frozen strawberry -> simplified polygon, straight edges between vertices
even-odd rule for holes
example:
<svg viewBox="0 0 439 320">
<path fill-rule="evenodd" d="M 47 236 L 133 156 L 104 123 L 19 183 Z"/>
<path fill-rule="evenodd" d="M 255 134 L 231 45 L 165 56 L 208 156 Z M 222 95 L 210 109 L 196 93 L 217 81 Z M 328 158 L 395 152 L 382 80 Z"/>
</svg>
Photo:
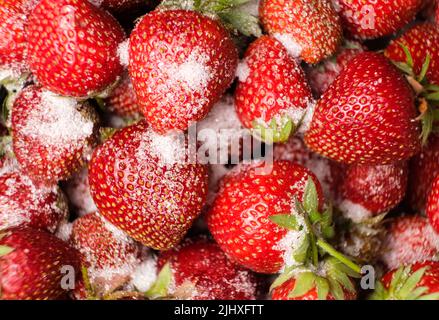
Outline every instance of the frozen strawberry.
<svg viewBox="0 0 439 320">
<path fill-rule="evenodd" d="M 392 164 L 375 166 L 361 165 L 353 165 L 348 167 L 344 176 L 341 188 L 341 201 L 338 207 L 346 217 L 357 223 L 371 218 L 379 214 L 387 212 L 399 204 L 405 195 L 407 184 L 408 169 L 406 162 Z"/>
<path fill-rule="evenodd" d="M 52 235 L 46 232 L 28 228 L 13 228 L 1 234 L 0 239 L 0 270 L 1 298 L 5 300 L 39 300 L 58 299 L 64 297 L 68 290 L 67 287 L 63 288 L 64 281 L 62 281 L 66 274 L 66 269 L 74 273 L 69 275 L 74 279 L 80 270 L 80 265 L 77 251 L 70 247 L 64 242 Z"/>
<path fill-rule="evenodd" d="M 255 276 L 249 271 L 229 260 L 225 253 L 219 248 L 217 244 L 204 238 L 194 240 L 186 240 L 176 248 L 172 250 L 164 252 L 159 256 L 158 265 L 160 272 L 158 279 L 167 279 L 166 283 L 162 283 L 163 287 L 153 286 L 151 290 L 147 292 L 147 296 L 156 297 L 165 292 L 165 296 L 181 299 L 202 300 L 252 300 L 256 299 L 258 283 Z"/>
<path fill-rule="evenodd" d="M 262 0 L 259 8 L 261 22 L 265 30 L 272 36 L 276 38 L 283 43 L 293 57 L 299 57 L 308 63 L 317 63 L 325 58 L 334 54 L 341 42 L 342 38 L 342 29 L 339 21 L 339 17 L 331 5 L 330 1 L 322 0 L 302 0 L 296 1 L 274 0 Z"/>
<path fill-rule="evenodd" d="M 25 226 L 49 231 L 53 234 L 61 222 L 67 218 L 68 213 L 66 200 L 64 195 L 61 191 L 58 186 L 46 187 L 36 186 L 27 175 L 16 167 L 8 168 L 5 167 L 0 169 L 0 230 L 4 230 L 12 227 Z"/>
<path fill-rule="evenodd" d="M 428 261 L 413 264 L 389 272 L 384 275 L 381 281 L 377 283 L 374 293 L 370 297 L 371 300 L 439 300 L 439 262 Z"/>
<path fill-rule="evenodd" d="M 154 0 L 88 0 L 93 4 L 104 9 L 109 11 L 114 14 L 119 14 L 126 13 L 132 10 L 147 6 L 149 4 L 154 2 Z"/>
<path fill-rule="evenodd" d="M 138 117 L 141 111 L 137 103 L 137 99 L 131 82 L 127 74 L 118 85 L 104 101 L 106 107 L 109 111 L 114 113 L 122 117 L 130 118 L 134 118 Z"/>
<path fill-rule="evenodd" d="M 397 218 L 390 223 L 381 258 L 389 269 L 394 269 L 404 265 L 410 264 L 419 261 L 423 261 L 432 259 L 439 253 L 439 236 L 429 224 L 428 219 L 421 216 L 416 215 L 414 216 L 406 216 Z"/>
<path fill-rule="evenodd" d="M 426 213 L 430 223 L 435 231 L 439 234 L 439 174 L 434 180 L 432 184 L 432 186 L 428 196 L 426 209 Z"/>
<path fill-rule="evenodd" d="M 238 60 L 237 50 L 227 31 L 215 20 L 194 11 L 176 10 L 156 10 L 144 16 L 131 34 L 129 55 L 130 61 L 129 68 L 132 82 L 137 95 L 138 101 L 147 121 L 158 132 L 162 134 L 173 129 L 186 130 L 191 122 L 200 120 L 206 116 L 213 104 L 217 102 L 233 81 Z"/>
<path fill-rule="evenodd" d="M 206 201 L 208 180 L 207 167 L 194 161 L 193 154 L 186 149 L 187 144 L 184 134 L 174 133 L 164 136 L 154 133 L 144 120 L 136 124 L 118 131 L 101 146 L 95 150 L 89 168 L 89 180 L 92 196 L 101 214 L 110 222 L 124 231 L 134 239 L 149 247 L 160 250 L 170 249 L 180 241 L 192 224 L 193 220 L 198 216 Z"/>
<path fill-rule="evenodd" d="M 288 53 L 281 43 L 275 39 L 264 35 L 251 44 L 238 68 L 239 82 L 235 94 L 235 104 L 238 115 L 245 127 L 255 129 L 254 133 L 267 142 L 284 142 L 296 131 L 307 111 L 313 102 L 311 92 L 306 82 L 304 73 L 298 64 Z"/>
<path fill-rule="evenodd" d="M 107 12 L 93 5 L 86 0 L 41 0 L 35 8 L 29 18 L 27 31 L 29 44 L 29 55 L 28 60 L 31 70 L 39 82 L 47 89 L 64 96 L 83 97 L 94 96 L 102 92 L 118 80 L 123 71 L 117 52 L 119 44 L 124 40 L 125 34 L 118 22 Z"/>
<path fill-rule="evenodd" d="M 361 39 L 368 39 L 391 35 L 413 20 L 418 12 L 423 6 L 423 0 L 396 0 L 392 1 L 382 0 L 333 0 L 334 5 L 341 18 L 344 28 L 352 35 Z"/>
<path fill-rule="evenodd" d="M 420 136 L 421 132 L 420 123 L 413 120 L 418 116 L 414 102 L 414 94 L 402 75 L 384 56 L 378 53 L 365 52 L 357 55 L 345 68 L 317 103 L 310 127 L 305 136 L 305 141 L 312 150 L 324 156 L 339 162 L 350 164 L 357 163 L 361 164 L 378 165 L 388 164 L 408 159 L 420 150 L 421 142 Z"/>
<path fill-rule="evenodd" d="M 83 216 L 87 214 L 92 213 L 97 211 L 97 209 L 90 192 L 90 188 L 88 178 L 88 168 L 83 168 L 72 176 L 63 186 L 63 188 L 72 207 L 74 212 L 79 216 Z"/>
<path fill-rule="evenodd" d="M 96 115 L 88 103 L 82 103 L 70 98 L 58 96 L 38 86 L 29 86 L 18 95 L 13 107 L 12 120 L 13 142 L 14 152 L 21 167 L 34 181 L 46 184 L 53 184 L 60 180 L 67 179 L 84 164 L 85 159 L 95 141 L 95 131 Z"/>
</svg>

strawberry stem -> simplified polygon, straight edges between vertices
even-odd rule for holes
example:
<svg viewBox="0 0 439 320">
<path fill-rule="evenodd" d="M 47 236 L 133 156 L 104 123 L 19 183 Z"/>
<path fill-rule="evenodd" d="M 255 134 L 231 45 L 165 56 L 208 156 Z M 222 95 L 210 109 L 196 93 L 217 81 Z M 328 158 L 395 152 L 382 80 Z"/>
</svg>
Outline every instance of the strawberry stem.
<svg viewBox="0 0 439 320">
<path fill-rule="evenodd" d="M 361 273 L 361 267 L 355 263 L 351 261 L 348 257 L 339 252 L 327 242 L 320 238 L 319 238 L 316 243 L 321 249 L 347 266 L 357 273 Z"/>
</svg>

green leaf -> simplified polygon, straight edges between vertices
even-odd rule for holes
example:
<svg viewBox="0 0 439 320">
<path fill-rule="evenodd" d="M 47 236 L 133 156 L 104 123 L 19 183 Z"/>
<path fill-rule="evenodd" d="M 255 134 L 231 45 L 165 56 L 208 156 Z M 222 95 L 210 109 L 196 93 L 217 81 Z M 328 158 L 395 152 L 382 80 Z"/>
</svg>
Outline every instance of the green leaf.
<svg viewBox="0 0 439 320">
<path fill-rule="evenodd" d="M 375 289 L 372 294 L 368 297 L 368 300 L 386 300 L 386 290 L 381 282 L 382 281 L 377 281 L 375 285 Z"/>
<path fill-rule="evenodd" d="M 328 280 L 324 278 L 317 276 L 315 280 L 317 292 L 318 299 L 321 300 L 326 300 L 330 289 L 330 286 Z"/>
<path fill-rule="evenodd" d="M 398 42 L 398 44 L 403 50 L 405 54 L 406 58 L 406 63 L 412 70 L 414 65 L 414 64 L 412 56 L 409 49 L 406 45 L 401 42 Z"/>
<path fill-rule="evenodd" d="M 291 298 L 296 298 L 304 295 L 310 291 L 313 287 L 315 282 L 316 276 L 311 272 L 303 272 L 299 274 L 298 273 L 296 280 L 294 289 L 289 293 L 288 297 Z"/>
<path fill-rule="evenodd" d="M 344 292 L 342 287 L 341 286 L 336 280 L 329 278 L 328 280 L 330 284 L 330 291 L 336 300 L 344 300 L 345 298 Z"/>
<path fill-rule="evenodd" d="M 439 101 L 439 92 L 436 92 L 428 94 L 424 97 L 428 100 Z"/>
<path fill-rule="evenodd" d="M 4 256 L 12 252 L 14 249 L 11 247 L 3 245 L 0 245 L 0 257 Z"/>
<path fill-rule="evenodd" d="M 286 270 L 281 274 L 277 277 L 271 285 L 269 291 L 270 292 L 274 289 L 280 286 L 287 281 L 293 277 L 294 275 L 293 271 L 297 268 L 296 266 L 293 266 L 286 268 Z"/>
<path fill-rule="evenodd" d="M 277 215 L 272 215 L 268 217 L 270 221 L 271 221 L 281 227 L 285 228 L 289 230 L 297 231 L 299 230 L 299 226 L 297 220 L 295 216 L 291 214 L 275 214 Z"/>
<path fill-rule="evenodd" d="M 421 82 L 425 79 L 425 77 L 430 65 L 431 58 L 430 54 L 427 54 L 426 58 L 422 66 L 421 72 L 420 73 L 418 77 L 418 81 Z"/>
<path fill-rule="evenodd" d="M 418 300 L 439 300 L 439 292 L 435 292 L 437 293 L 434 293 L 422 296 L 423 297 L 418 298 Z"/>
<path fill-rule="evenodd" d="M 306 234 L 302 242 L 298 248 L 294 251 L 293 256 L 294 260 L 298 262 L 299 263 L 305 263 L 307 260 L 309 255 L 310 243 L 310 235 L 308 234 Z"/>
<path fill-rule="evenodd" d="M 414 76 L 413 73 L 412 69 L 405 63 L 398 62 L 392 61 L 393 64 L 400 70 L 404 73 L 411 76 Z"/>
<path fill-rule="evenodd" d="M 155 298 L 164 297 L 168 294 L 168 290 L 172 280 L 172 271 L 169 263 L 167 263 L 161 270 L 158 276 L 156 281 L 150 289 L 145 293 L 146 297 L 153 299 Z"/>
<path fill-rule="evenodd" d="M 408 279 L 399 287 L 397 295 L 402 298 L 405 299 L 413 291 L 420 281 L 425 273 L 427 269 L 427 267 L 425 267 L 418 270 L 408 277 Z"/>
<path fill-rule="evenodd" d="M 308 213 L 317 212 L 318 210 L 318 206 L 319 202 L 318 195 L 315 183 L 311 177 L 309 177 L 305 187 L 303 199 L 303 206 L 306 212 Z"/>
<path fill-rule="evenodd" d="M 410 294 L 404 299 L 407 300 L 417 300 L 422 296 L 428 291 L 428 288 L 426 287 L 418 287 L 414 289 L 410 292 Z"/>
</svg>

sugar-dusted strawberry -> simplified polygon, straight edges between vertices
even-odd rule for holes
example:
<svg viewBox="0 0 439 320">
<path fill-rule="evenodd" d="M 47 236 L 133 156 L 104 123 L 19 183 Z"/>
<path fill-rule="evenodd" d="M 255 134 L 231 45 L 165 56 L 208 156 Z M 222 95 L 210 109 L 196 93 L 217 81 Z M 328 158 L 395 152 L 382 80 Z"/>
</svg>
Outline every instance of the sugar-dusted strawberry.
<svg viewBox="0 0 439 320">
<path fill-rule="evenodd" d="M 392 1 L 382 0 L 333 0 L 334 5 L 340 16 L 344 27 L 349 33 L 355 37 L 362 39 L 367 39 L 376 38 L 393 34 L 411 21 L 422 7 L 424 2 L 423 0 L 396 0 Z"/>
<path fill-rule="evenodd" d="M 193 220 L 198 216 L 206 200 L 208 179 L 206 166 L 194 161 L 194 156 L 186 147 L 184 134 L 174 133 L 164 136 L 156 134 L 144 120 L 136 124 L 118 131 L 101 146 L 94 151 L 89 167 L 89 182 L 92 195 L 100 213 L 110 222 L 124 231 L 134 239 L 152 248 L 162 250 L 170 249 L 178 243 L 192 224 Z"/>
<path fill-rule="evenodd" d="M 156 131 L 162 134 L 173 129 L 186 130 L 191 122 L 204 118 L 214 103 L 218 101 L 221 96 L 233 81 L 238 60 L 237 50 L 227 31 L 223 28 L 219 22 L 194 11 L 176 10 L 157 10 L 145 15 L 137 25 L 130 37 L 130 64 L 129 68 L 132 81 L 138 100 L 146 119 Z"/>
<path fill-rule="evenodd" d="M 313 206 L 321 207 L 323 202 L 321 188 L 316 177 L 306 168 L 288 161 L 274 161 L 273 165 L 259 161 L 251 165 L 241 165 L 237 167 L 223 179 L 219 192 L 208 214 L 208 225 L 210 231 L 220 246 L 233 260 L 254 271 L 265 273 L 277 273 L 287 265 L 295 263 L 294 252 L 307 240 L 307 229 L 301 216 L 297 211 L 295 200 L 303 201 L 305 188 L 310 180 L 315 183 Z M 296 220 L 296 228 L 287 229 L 279 226 L 270 220 L 270 216 L 287 214 Z"/>
<path fill-rule="evenodd" d="M 387 164 L 407 159 L 419 151 L 421 144 L 420 133 L 420 124 L 413 120 L 418 116 L 414 102 L 414 93 L 402 75 L 384 56 L 378 53 L 365 52 L 357 55 L 345 68 L 317 103 L 310 127 L 305 136 L 305 141 L 312 150 L 336 161 L 351 164 L 355 163 L 366 164 Z"/>
<path fill-rule="evenodd" d="M 64 281 L 61 281 L 66 274 L 66 270 L 71 270 L 75 274 L 70 274 L 70 278 L 78 274 L 80 270 L 78 254 L 76 250 L 70 247 L 64 242 L 52 235 L 46 232 L 28 228 L 13 228 L 1 234 L 0 239 L 0 277 L 1 299 L 8 300 L 38 300 L 57 299 L 63 297 L 67 292 L 67 288 L 63 287 Z"/>
<path fill-rule="evenodd" d="M 316 63 L 334 54 L 341 42 L 342 38 L 342 30 L 338 15 L 328 0 L 300 0 L 296 1 L 276 0 L 262 0 L 259 9 L 261 22 L 265 30 L 284 44 L 292 56 L 299 57 L 308 63 Z"/>
<path fill-rule="evenodd" d="M 413 70 L 415 74 L 420 74 L 428 54 L 430 58 L 429 67 L 426 76 L 427 81 L 431 84 L 439 85 L 439 49 L 438 45 L 439 41 L 439 29 L 436 24 L 428 23 L 423 23 L 412 27 L 399 37 L 391 42 L 385 51 L 385 56 L 395 62 L 406 62 L 406 54 L 403 47 L 401 45 L 405 46 L 410 51 L 413 62 Z"/>
<path fill-rule="evenodd" d="M 334 56 L 331 57 L 314 66 L 309 66 L 305 69 L 310 86 L 314 94 L 319 97 L 326 91 L 339 74 L 344 68 L 358 53 L 363 52 L 365 48 L 359 42 L 346 40 Z"/>
<path fill-rule="evenodd" d="M 439 136 L 435 134 L 432 134 L 427 143 L 423 148 L 420 153 L 413 157 L 410 161 L 409 173 L 408 194 L 410 204 L 413 210 L 420 212 L 424 212 L 426 204 L 426 199 L 432 185 L 433 180 L 439 173 L 439 154 Z"/>
<path fill-rule="evenodd" d="M 12 227 L 23 226 L 46 230 L 53 234 L 62 221 L 66 219 L 68 213 L 66 200 L 64 195 L 58 186 L 48 187 L 36 186 L 27 175 L 12 164 L 8 167 L 4 167 L 0 169 L 0 230 L 4 230 Z"/>
<path fill-rule="evenodd" d="M 124 40 L 125 34 L 118 22 L 107 12 L 93 5 L 86 0 L 62 0 L 58 1 L 46 0 L 41 0 L 29 16 L 27 29 L 29 45 L 29 51 L 28 60 L 31 70 L 41 85 L 54 92 L 65 96 L 82 97 L 88 97 L 96 95 L 102 92 L 118 80 L 123 71 L 117 52 L 119 44 Z"/>
<path fill-rule="evenodd" d="M 158 260 L 158 269 L 160 272 L 155 285 L 147 292 L 147 296 L 152 298 L 165 297 L 171 297 L 179 299 L 204 300 L 253 300 L 257 298 L 258 283 L 254 274 L 231 261 L 217 244 L 205 238 L 201 238 L 196 240 L 190 239 L 186 240 L 177 247 L 172 250 L 166 251 L 160 254 Z"/>
<path fill-rule="evenodd" d="M 289 56 L 287 51 L 277 39 L 264 35 L 252 43 L 245 54 L 244 59 L 238 67 L 239 82 L 235 94 L 235 104 L 238 115 L 246 128 L 255 129 L 254 134 L 268 142 L 285 142 L 296 130 L 307 111 L 313 102 L 311 92 L 306 82 L 305 76 L 303 71 L 293 57 Z"/>
<path fill-rule="evenodd" d="M 355 300 L 357 297 L 357 290 L 354 283 L 354 277 L 358 277 L 357 274 L 334 258 L 329 258 L 322 262 L 317 270 L 313 271 L 303 267 L 292 269 L 291 274 L 283 278 L 279 277 L 281 283 L 274 283 L 272 287 L 272 293 L 271 298 L 274 300 Z M 339 274 L 344 274 L 341 278 Z"/>
<path fill-rule="evenodd" d="M 432 184 L 431 189 L 427 198 L 426 213 L 430 223 L 435 231 L 439 234 L 439 175 L 437 175 L 434 180 Z"/>
<path fill-rule="evenodd" d="M 23 171 L 38 183 L 52 184 L 68 178 L 82 166 L 95 140 L 95 132 L 96 114 L 87 102 L 82 103 L 70 98 L 58 96 L 38 86 L 29 86 L 21 92 L 14 103 L 12 115 L 13 146 L 16 157 Z"/>
<path fill-rule="evenodd" d="M 62 187 L 69 201 L 71 207 L 77 216 L 83 216 L 87 214 L 92 213 L 97 211 L 97 209 L 90 192 L 90 188 L 88 178 L 88 168 L 84 168 L 74 174 L 71 178 L 62 185 Z"/>
<path fill-rule="evenodd" d="M 140 263 L 141 251 L 140 246 L 119 229 L 112 225 L 97 213 L 91 213 L 76 220 L 73 224 L 71 239 L 72 246 L 80 252 L 82 266 L 86 268 L 90 283 L 93 287 L 97 294 L 107 294 L 113 291 L 130 280 L 130 275 Z"/>
<path fill-rule="evenodd" d="M 381 280 L 377 282 L 375 290 L 369 299 L 374 300 L 439 300 L 439 262 L 429 261 L 412 264 L 389 272 L 384 275 Z"/>
<path fill-rule="evenodd" d="M 417 215 L 413 216 L 405 216 L 397 218 L 391 222 L 387 230 L 387 235 L 382 252 L 381 258 L 389 269 L 394 269 L 404 265 L 410 264 L 419 261 L 423 261 L 433 259 L 439 253 L 439 237 L 430 225 L 427 218 Z"/>
<path fill-rule="evenodd" d="M 379 214 L 387 212 L 398 205 L 405 195 L 407 185 L 408 167 L 406 162 L 385 165 L 353 165 L 348 167 L 345 173 L 341 187 L 341 201 L 338 206 L 345 216 L 356 222 L 361 222 L 369 219 Z"/>
<path fill-rule="evenodd" d="M 137 103 L 136 93 L 135 93 L 130 79 L 128 75 L 125 75 L 121 81 L 108 97 L 104 99 L 105 106 L 109 111 L 113 112 L 121 117 L 134 118 L 138 117 L 141 111 Z"/>
</svg>

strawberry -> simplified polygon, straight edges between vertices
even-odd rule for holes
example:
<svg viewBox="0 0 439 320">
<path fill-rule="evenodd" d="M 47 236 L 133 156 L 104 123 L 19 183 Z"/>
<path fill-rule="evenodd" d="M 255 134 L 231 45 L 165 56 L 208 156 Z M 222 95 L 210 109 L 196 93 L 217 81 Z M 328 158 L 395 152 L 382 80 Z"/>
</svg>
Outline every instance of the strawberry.
<svg viewBox="0 0 439 320">
<path fill-rule="evenodd" d="M 279 277 L 282 283 L 274 283 L 274 287 L 271 298 L 274 300 L 355 300 L 357 297 L 356 289 L 352 278 L 358 275 L 335 259 L 331 258 L 324 261 L 320 267 L 319 273 L 303 268 L 296 268 L 287 279 Z M 338 275 L 345 274 L 341 277 Z"/>
<path fill-rule="evenodd" d="M 408 195 L 410 204 L 413 210 L 421 212 L 424 212 L 426 204 L 426 199 L 432 185 L 434 177 L 436 177 L 439 173 L 439 163 L 437 160 L 439 157 L 439 136 L 432 134 L 429 139 L 427 145 L 423 148 L 421 152 L 411 159 L 410 164 L 408 190 Z"/>
<path fill-rule="evenodd" d="M 436 46 L 439 41 L 439 30 L 436 25 L 428 23 L 423 23 L 412 27 L 399 37 L 391 42 L 385 50 L 385 56 L 392 60 L 392 61 L 401 63 L 406 62 L 406 54 L 403 47 L 400 45 L 403 45 L 410 51 L 413 62 L 413 70 L 415 74 L 419 74 L 428 55 L 429 55 L 430 59 L 429 67 L 426 76 L 427 81 L 431 84 L 439 85 L 439 47 Z"/>
<path fill-rule="evenodd" d="M 208 227 L 213 236 L 223 250 L 235 261 L 256 272 L 267 273 L 277 273 L 286 265 L 295 263 L 294 252 L 306 242 L 307 234 L 307 229 L 301 216 L 295 206 L 295 199 L 301 202 L 304 197 L 305 187 L 309 184 L 314 186 L 312 207 L 317 211 L 323 204 L 321 187 L 316 177 L 306 168 L 288 161 L 276 161 L 269 165 L 262 162 L 257 162 L 251 165 L 240 165 L 223 178 L 220 189 L 207 217 Z M 288 220 L 293 220 L 291 229 L 281 227 L 269 219 L 278 219 L 277 215 L 288 214 Z"/>
<path fill-rule="evenodd" d="M 86 0 L 41 0 L 29 16 L 27 29 L 29 45 L 29 52 L 28 61 L 32 72 L 43 86 L 60 95 L 84 98 L 97 95 L 105 90 L 119 79 L 123 70 L 117 54 L 118 47 L 125 37 L 124 31 L 116 20 L 109 14 L 103 10 L 94 6 Z"/>
<path fill-rule="evenodd" d="M 157 132 L 162 134 L 173 129 L 186 130 L 192 121 L 197 121 L 205 117 L 214 103 L 218 101 L 222 95 L 232 82 L 234 77 L 238 59 L 237 50 L 227 31 L 216 21 L 195 11 L 175 10 L 156 10 L 144 16 L 133 31 L 130 37 L 129 60 L 129 69 L 133 85 L 137 95 L 139 105 L 142 109 L 146 119 Z"/>
<path fill-rule="evenodd" d="M 305 69 L 309 83 L 315 95 L 319 97 L 326 91 L 339 74 L 350 61 L 359 53 L 364 51 L 365 47 L 358 42 L 354 41 L 345 41 L 334 56 L 331 57 L 314 66 L 309 66 Z"/>
<path fill-rule="evenodd" d="M 42 183 L 49 185 L 68 178 L 83 165 L 86 156 L 95 141 L 95 129 L 96 115 L 88 103 L 81 103 L 71 98 L 60 97 L 38 86 L 29 86 L 21 92 L 14 103 L 12 115 L 13 146 L 14 152 L 21 167 L 35 182 Z"/>
<path fill-rule="evenodd" d="M 62 185 L 64 191 L 74 212 L 75 212 L 77 216 L 83 216 L 87 214 L 92 213 L 98 211 L 91 196 L 88 178 L 88 168 L 84 168 L 74 174 L 71 178 Z"/>
<path fill-rule="evenodd" d="M 162 296 L 174 297 L 180 299 L 203 300 L 252 300 L 256 299 L 258 283 L 256 277 L 249 271 L 229 260 L 225 253 L 220 249 L 216 243 L 210 241 L 205 238 L 201 238 L 196 240 L 189 239 L 170 251 L 166 251 L 160 254 L 158 260 L 158 267 L 160 271 L 156 284 L 147 292 L 147 296 L 155 298 Z"/>
<path fill-rule="evenodd" d="M 305 136 L 305 141 L 312 150 L 333 160 L 349 164 L 357 163 L 370 165 L 387 164 L 408 159 L 419 151 L 421 144 L 419 137 L 421 132 L 420 127 L 414 120 L 417 116 L 413 92 L 401 74 L 379 53 L 365 52 L 357 55 L 345 68 L 317 103 L 310 127 Z"/>
<path fill-rule="evenodd" d="M 99 295 L 110 293 L 125 283 L 129 281 L 131 273 L 140 262 L 141 247 L 121 231 L 108 222 L 97 213 L 91 213 L 76 220 L 73 224 L 71 239 L 72 245 L 81 255 L 81 265 L 87 268 L 90 283 Z"/>
<path fill-rule="evenodd" d="M 390 271 L 383 276 L 381 280 L 377 282 L 376 288 L 370 298 L 372 300 L 439 300 L 439 262 L 428 261 L 418 263 Z"/>
<path fill-rule="evenodd" d="M 0 171 L 0 230 L 4 230 L 13 227 L 23 226 L 46 230 L 52 233 L 57 229 L 61 222 L 67 218 L 68 213 L 66 200 L 64 195 L 61 191 L 58 186 L 48 188 L 44 187 L 35 186 L 31 180 L 26 174 L 15 167 L 9 168 L 3 167 Z"/>
<path fill-rule="evenodd" d="M 399 204 L 406 192 L 408 171 L 406 162 L 392 164 L 372 166 L 366 165 L 352 165 L 347 168 L 341 187 L 341 201 L 338 208 L 349 218 L 357 223 L 371 218 L 379 214 L 387 212 Z"/>
<path fill-rule="evenodd" d="M 262 0 L 259 9 L 261 23 L 266 31 L 272 36 L 276 38 L 283 43 L 293 57 L 299 57 L 308 63 L 317 63 L 325 58 L 334 54 L 341 42 L 342 38 L 342 30 L 338 16 L 328 0 L 300 0 L 296 1 L 276 0 Z"/>
<path fill-rule="evenodd" d="M 439 175 L 437 175 L 434 180 L 432 184 L 432 186 L 428 196 L 426 209 L 426 213 L 430 223 L 434 230 L 439 234 Z"/>
<path fill-rule="evenodd" d="M 75 272 L 74 277 L 79 271 L 79 263 L 77 251 L 70 247 L 65 243 L 49 233 L 29 228 L 13 228 L 2 234 L 0 240 L 0 272 L 1 298 L 7 300 L 38 300 L 57 299 L 62 297 L 67 292 L 62 286 L 63 282 L 62 280 L 65 275 L 64 266 L 72 267 Z"/>
<path fill-rule="evenodd" d="M 235 94 L 235 104 L 238 115 L 245 127 L 255 129 L 254 133 L 267 142 L 285 142 L 296 130 L 307 111 L 307 107 L 312 104 L 312 97 L 311 92 L 306 82 L 304 73 L 298 64 L 289 54 L 279 41 L 268 36 L 263 36 L 252 43 L 247 50 L 243 61 L 238 67 L 239 82 Z"/>
<path fill-rule="evenodd" d="M 381 0 L 333 0 L 335 7 L 341 18 L 342 24 L 347 31 L 353 36 L 362 39 L 369 39 L 376 38 L 393 34 L 414 19 L 416 14 L 419 12 L 423 5 L 424 0 L 397 0 L 393 1 Z"/>
<path fill-rule="evenodd" d="M 104 101 L 106 108 L 111 112 L 113 112 L 118 115 L 125 118 L 137 118 L 141 112 L 141 111 L 137 103 L 137 99 L 131 82 L 128 76 L 129 75 L 125 75 L 122 80 L 117 86 Z"/>
<path fill-rule="evenodd" d="M 416 215 L 414 216 L 405 216 L 397 218 L 389 225 L 387 232 L 387 236 L 385 240 L 381 258 L 389 269 L 394 269 L 404 265 L 410 264 L 419 261 L 423 261 L 433 259 L 439 251 L 439 237 L 429 224 L 428 219 L 421 216 Z"/>
<path fill-rule="evenodd" d="M 114 14 L 118 14 L 127 13 L 132 10 L 134 10 L 146 5 L 150 2 L 154 2 L 151 0 L 146 0 L 148 1 L 142 0 L 89 0 L 91 3 L 108 11 Z"/>
<path fill-rule="evenodd" d="M 108 221 L 125 232 L 134 239 L 149 247 L 160 250 L 170 249 L 178 243 L 182 238 L 200 212 L 206 200 L 208 179 L 206 166 L 193 161 L 192 154 L 186 152 L 184 135 L 178 133 L 162 136 L 154 133 L 144 120 L 136 124 L 118 131 L 101 146 L 94 151 L 89 167 L 89 182 L 92 196 L 99 211 Z"/>
</svg>

